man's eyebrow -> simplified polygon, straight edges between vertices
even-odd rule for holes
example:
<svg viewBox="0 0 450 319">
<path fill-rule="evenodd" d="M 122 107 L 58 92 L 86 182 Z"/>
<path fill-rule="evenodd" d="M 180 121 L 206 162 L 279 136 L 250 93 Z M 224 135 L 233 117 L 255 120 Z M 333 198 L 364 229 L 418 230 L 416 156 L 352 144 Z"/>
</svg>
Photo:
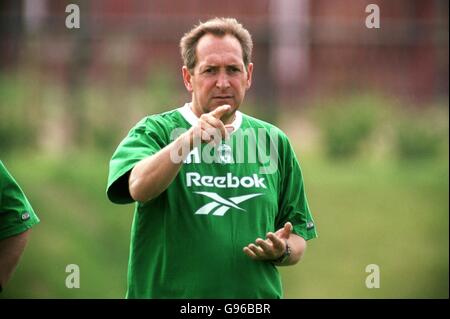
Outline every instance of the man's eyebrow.
<svg viewBox="0 0 450 319">
<path fill-rule="evenodd" d="M 218 68 L 221 66 L 214 64 L 207 64 L 200 67 L 203 69 L 206 68 Z M 241 68 L 241 65 L 240 64 L 229 64 L 224 66 L 227 68 L 239 68 L 237 69 Z"/>
</svg>

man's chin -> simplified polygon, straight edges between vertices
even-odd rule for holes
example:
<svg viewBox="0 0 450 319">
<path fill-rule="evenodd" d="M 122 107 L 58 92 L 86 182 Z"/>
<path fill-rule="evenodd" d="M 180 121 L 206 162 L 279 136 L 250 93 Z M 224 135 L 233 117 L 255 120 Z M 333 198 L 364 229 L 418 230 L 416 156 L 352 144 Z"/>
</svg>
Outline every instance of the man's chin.
<svg viewBox="0 0 450 319">
<path fill-rule="evenodd" d="M 233 100 L 225 99 L 221 99 L 219 100 L 213 101 L 208 107 L 208 109 L 210 112 L 214 110 L 218 107 L 225 105 L 230 105 L 232 110 L 236 110 L 237 109 L 236 105 Z"/>
</svg>

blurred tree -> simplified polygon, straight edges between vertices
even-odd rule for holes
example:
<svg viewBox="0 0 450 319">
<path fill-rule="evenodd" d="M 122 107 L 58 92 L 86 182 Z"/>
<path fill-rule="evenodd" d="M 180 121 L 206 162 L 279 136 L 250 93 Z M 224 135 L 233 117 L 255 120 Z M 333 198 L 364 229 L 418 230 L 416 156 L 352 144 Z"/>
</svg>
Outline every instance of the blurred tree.
<svg viewBox="0 0 450 319">
<path fill-rule="evenodd" d="M 80 145 L 86 142 L 87 136 L 89 133 L 89 124 L 86 118 L 86 103 L 83 97 L 82 91 L 85 84 L 86 73 L 90 64 L 92 54 L 90 30 L 88 15 L 82 13 L 89 13 L 89 1 L 82 0 L 77 2 L 80 8 L 80 23 L 81 27 L 77 29 L 68 30 L 72 35 L 74 39 L 74 43 L 72 47 L 71 58 L 69 61 L 68 81 L 67 85 L 69 98 L 68 109 L 66 110 L 72 120 L 72 138 L 75 144 Z"/>
<path fill-rule="evenodd" d="M 22 41 L 23 26 L 21 13 L 22 9 L 22 1 L 10 0 L 2 0 L 0 3 L 0 45 L 0 70 L 2 70 L 16 66 L 19 55 L 20 45 Z"/>
</svg>

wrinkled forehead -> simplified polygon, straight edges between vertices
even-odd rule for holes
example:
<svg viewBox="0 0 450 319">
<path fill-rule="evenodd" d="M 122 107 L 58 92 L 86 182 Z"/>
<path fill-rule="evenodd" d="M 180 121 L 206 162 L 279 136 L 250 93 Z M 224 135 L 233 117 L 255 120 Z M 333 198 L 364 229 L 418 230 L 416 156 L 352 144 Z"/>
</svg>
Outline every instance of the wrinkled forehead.
<svg viewBox="0 0 450 319">
<path fill-rule="evenodd" d="M 210 34 L 205 34 L 199 41 L 196 49 L 197 65 L 212 64 L 224 64 L 243 65 L 243 57 L 241 45 L 237 38 L 231 35 L 226 35 L 221 37 Z"/>
</svg>

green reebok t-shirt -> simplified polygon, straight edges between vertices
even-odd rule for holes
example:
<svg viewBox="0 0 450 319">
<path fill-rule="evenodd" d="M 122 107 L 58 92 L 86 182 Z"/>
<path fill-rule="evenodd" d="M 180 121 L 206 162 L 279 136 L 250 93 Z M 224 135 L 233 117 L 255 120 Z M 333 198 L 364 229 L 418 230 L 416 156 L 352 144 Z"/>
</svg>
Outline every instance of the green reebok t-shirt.
<svg viewBox="0 0 450 319">
<path fill-rule="evenodd" d="M 267 232 L 279 230 L 289 220 L 293 225 L 293 231 L 307 240 L 318 237 L 305 194 L 300 166 L 285 134 L 272 125 L 243 114 L 238 111 L 233 125 L 235 129 L 229 140 L 214 148 L 209 144 L 203 144 L 189 154 L 175 179 L 163 193 L 147 203 L 137 203 L 132 226 L 128 274 L 127 298 L 282 298 L 282 288 L 279 272 L 271 262 L 253 260 L 243 253 L 243 247 L 259 238 L 265 238 Z M 111 159 L 107 190 L 108 198 L 115 203 L 133 203 L 128 188 L 128 175 L 137 162 L 157 152 L 174 140 L 180 130 L 187 130 L 198 121 L 188 104 L 178 109 L 145 118 L 138 123 L 120 144 Z"/>
<path fill-rule="evenodd" d="M 0 163 L 0 239 L 19 234 L 32 227 L 40 221 L 23 192 L 15 180 L 7 170 L 1 160 Z"/>
</svg>

